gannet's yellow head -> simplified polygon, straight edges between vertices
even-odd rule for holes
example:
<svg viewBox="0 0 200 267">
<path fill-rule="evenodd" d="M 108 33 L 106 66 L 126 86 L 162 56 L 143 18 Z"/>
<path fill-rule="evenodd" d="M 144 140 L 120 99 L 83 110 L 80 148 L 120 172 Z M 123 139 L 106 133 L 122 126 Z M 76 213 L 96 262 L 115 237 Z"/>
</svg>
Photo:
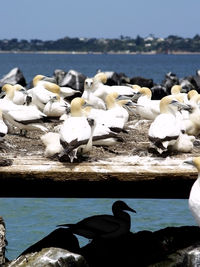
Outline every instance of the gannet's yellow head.
<svg viewBox="0 0 200 267">
<path fill-rule="evenodd" d="M 109 93 L 106 97 L 105 101 L 106 103 L 107 109 L 109 109 L 113 108 L 116 104 L 116 99 L 118 98 L 119 94 L 116 92 L 111 92 L 113 93 Z"/>
<path fill-rule="evenodd" d="M 179 85 L 176 85 L 172 86 L 171 91 L 172 96 L 173 95 L 181 93 L 182 87 Z"/>
<path fill-rule="evenodd" d="M 151 99 L 152 95 L 152 94 L 151 90 L 147 87 L 142 87 L 137 89 L 139 90 L 139 91 L 141 95 L 146 96 L 150 99 Z"/>
<path fill-rule="evenodd" d="M 14 87 L 10 84 L 6 84 L 2 87 L 2 91 L 4 91 L 7 97 L 11 100 L 13 99 L 14 95 L 14 91 L 15 91 Z"/>
<path fill-rule="evenodd" d="M 101 82 L 105 84 L 107 81 L 107 77 L 105 73 L 104 72 L 100 72 L 98 73 L 94 76 L 94 80 L 97 81 Z"/>
<path fill-rule="evenodd" d="M 60 94 L 60 88 L 57 84 L 49 82 L 45 82 L 43 85 L 45 89 L 46 89 L 51 92 L 56 94 Z"/>
<path fill-rule="evenodd" d="M 134 92 L 138 92 L 139 90 L 140 88 L 141 90 L 141 86 L 140 86 L 136 84 L 135 84 L 131 86 Z"/>
<path fill-rule="evenodd" d="M 197 168 L 197 169 L 200 174 L 200 157 L 194 157 L 193 159 L 188 161 L 185 161 L 183 162 L 191 165 Z"/>
<path fill-rule="evenodd" d="M 173 95 L 169 95 L 164 97 L 160 100 L 160 113 L 171 113 L 173 109 L 173 112 L 175 112 L 182 109 L 186 110 L 190 110 L 191 108 L 191 107 L 183 103 L 182 97 L 179 95 L 175 96 Z"/>
<path fill-rule="evenodd" d="M 196 98 L 199 96 L 198 92 L 195 90 L 190 90 L 187 95 L 188 99 L 196 102 Z"/>
<path fill-rule="evenodd" d="M 83 107 L 86 102 L 83 98 L 78 97 L 74 98 L 71 102 L 71 116 L 75 117 L 79 117 L 82 116 L 82 111 Z"/>
<path fill-rule="evenodd" d="M 45 76 L 43 75 L 37 75 L 33 78 L 32 82 L 34 87 L 37 86 L 38 82 L 42 80 L 42 78 L 43 80 Z"/>
</svg>

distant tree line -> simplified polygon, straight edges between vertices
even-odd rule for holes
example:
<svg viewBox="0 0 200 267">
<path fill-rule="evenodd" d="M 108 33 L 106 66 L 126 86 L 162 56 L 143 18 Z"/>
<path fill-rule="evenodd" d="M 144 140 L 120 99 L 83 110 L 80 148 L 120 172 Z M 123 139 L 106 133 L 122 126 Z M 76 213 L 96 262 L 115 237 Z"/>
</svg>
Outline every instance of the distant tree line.
<svg viewBox="0 0 200 267">
<path fill-rule="evenodd" d="M 113 39 L 99 38 L 101 39 L 93 38 L 73 38 L 67 37 L 56 40 L 51 40 L 45 41 L 37 39 L 33 39 L 29 41 L 24 39 L 20 40 L 16 38 L 10 39 L 11 40 L 6 39 L 0 40 L 0 51 L 57 51 L 80 52 L 99 52 L 103 53 L 116 52 L 122 52 L 129 53 L 134 52 L 138 53 L 145 52 L 166 53 L 171 52 L 200 52 L 200 35 L 196 35 L 192 38 L 183 38 L 178 36 L 172 35 L 165 38 L 158 38 L 151 34 L 148 37 L 144 38 L 138 35 L 135 39 L 128 36 L 121 35 L 120 38 Z"/>
</svg>

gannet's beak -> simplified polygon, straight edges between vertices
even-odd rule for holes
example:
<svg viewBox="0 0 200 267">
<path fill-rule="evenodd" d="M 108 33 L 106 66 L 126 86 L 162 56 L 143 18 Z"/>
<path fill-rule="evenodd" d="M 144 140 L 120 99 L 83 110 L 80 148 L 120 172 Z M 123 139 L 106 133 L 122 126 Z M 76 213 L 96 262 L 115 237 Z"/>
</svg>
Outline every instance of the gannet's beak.
<svg viewBox="0 0 200 267">
<path fill-rule="evenodd" d="M 6 95 L 5 91 L 2 91 L 0 94 L 0 98 L 2 98 Z"/>
<path fill-rule="evenodd" d="M 171 104 L 172 104 L 178 107 L 179 110 L 184 110 L 191 111 L 192 110 L 191 106 L 180 102 L 175 100 L 172 100 Z"/>
<path fill-rule="evenodd" d="M 81 106 L 84 108 L 88 107 L 92 107 L 94 106 L 90 104 L 85 101 L 85 103 Z"/>
<path fill-rule="evenodd" d="M 188 160 L 183 162 L 186 164 L 188 164 L 194 166 L 194 164 L 193 160 Z"/>
<path fill-rule="evenodd" d="M 128 100 L 132 98 L 124 95 L 118 95 L 116 99 L 119 100 Z"/>
<path fill-rule="evenodd" d="M 139 92 L 136 93 L 135 92 L 131 99 L 133 102 L 137 102 L 137 101 L 142 94 Z"/>
<path fill-rule="evenodd" d="M 45 77 L 41 80 L 44 81 L 51 82 L 52 83 L 56 83 L 56 82 L 55 78 L 51 77 Z"/>
</svg>

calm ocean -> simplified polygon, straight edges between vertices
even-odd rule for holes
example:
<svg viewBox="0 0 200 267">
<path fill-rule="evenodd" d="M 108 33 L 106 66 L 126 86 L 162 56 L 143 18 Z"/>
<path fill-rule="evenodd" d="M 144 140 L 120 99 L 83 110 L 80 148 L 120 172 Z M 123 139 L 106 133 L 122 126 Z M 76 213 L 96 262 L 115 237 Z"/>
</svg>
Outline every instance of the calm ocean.
<svg viewBox="0 0 200 267">
<path fill-rule="evenodd" d="M 191 75 L 195 75 L 196 70 L 200 68 L 200 55 L 95 55 L 91 54 L 87 55 L 25 54 L 0 54 L 0 78 L 9 72 L 12 68 L 19 67 L 25 76 L 27 83 L 37 74 L 52 76 L 55 69 L 62 69 L 66 71 L 73 69 L 78 71 L 90 77 L 94 75 L 97 70 L 123 72 L 129 77 L 140 76 L 153 79 L 155 83 L 159 83 L 164 79 L 164 75 L 170 71 L 176 74 L 180 78 Z M 11 198 L 0 198 L 0 216 L 3 216 L 6 224 L 8 245 L 7 248 L 7 258 L 13 259 L 29 246 L 54 230 L 57 224 L 77 222 L 83 218 L 94 214 L 111 213 L 111 207 L 114 199 L 37 199 L 21 198 L 17 199 Z M 196 225 L 188 209 L 188 204 L 187 200 L 161 199 L 163 200 L 145 199 L 126 199 L 127 204 L 136 210 L 137 214 L 131 214 L 132 222 L 132 226 L 131 231 L 136 232 L 142 230 L 157 230 L 169 226 Z M 86 241 L 81 239 L 82 244 Z"/>
</svg>

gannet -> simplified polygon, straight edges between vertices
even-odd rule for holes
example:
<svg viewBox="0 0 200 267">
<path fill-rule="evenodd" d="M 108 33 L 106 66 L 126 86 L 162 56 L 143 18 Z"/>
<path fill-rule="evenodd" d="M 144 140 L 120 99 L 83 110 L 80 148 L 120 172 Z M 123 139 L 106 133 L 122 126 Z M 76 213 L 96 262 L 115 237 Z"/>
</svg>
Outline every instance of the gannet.
<svg viewBox="0 0 200 267">
<path fill-rule="evenodd" d="M 94 131 L 96 125 L 94 120 L 93 119 L 89 119 L 85 117 L 82 117 L 82 106 L 84 105 L 85 101 L 84 99 L 80 98 L 76 98 L 72 100 L 71 105 L 71 116 L 66 119 L 61 126 L 59 131 L 60 137 L 62 144 L 64 147 L 64 151 L 61 156 L 61 157 L 65 156 L 69 157 L 71 162 L 77 157 L 77 152 L 80 152 L 81 154 L 88 153 L 92 148 L 92 139 Z"/>
<path fill-rule="evenodd" d="M 2 110 L 3 114 L 3 119 L 4 117 L 6 124 L 7 122 L 11 125 L 20 129 L 21 130 L 40 130 L 46 132 L 47 130 L 48 129 L 44 126 L 40 124 L 45 120 L 46 116 L 45 114 L 38 110 L 36 106 L 32 106 L 18 105 L 15 104 L 10 100 L 3 98 L 4 99 L 0 99 L 0 109 Z"/>
<path fill-rule="evenodd" d="M 104 84 L 107 82 L 107 77 L 106 73 L 102 72 L 98 72 L 93 78 L 95 87 L 95 95 L 100 97 L 104 99 L 105 99 L 106 95 L 113 92 L 117 92 L 119 95 L 123 95 L 130 96 L 130 97 L 134 95 L 134 91 L 132 86 L 120 85 L 115 85 L 109 86 Z"/>
<path fill-rule="evenodd" d="M 151 90 L 149 88 L 145 87 L 140 87 L 142 88 L 138 88 L 138 92 L 134 94 L 133 98 L 131 99 L 136 100 L 136 101 L 138 105 L 136 108 L 136 112 L 140 115 L 141 119 L 152 120 L 154 120 L 160 113 L 160 100 L 151 100 L 152 94 Z"/>
<path fill-rule="evenodd" d="M 126 212 L 124 211 L 130 211 L 136 213 L 136 211 L 128 206 L 124 201 L 122 201 L 118 200 L 113 203 L 112 208 L 113 215 L 106 215 L 108 214 L 100 215 L 95 215 L 84 219 L 75 224 L 62 224 L 57 226 L 68 227 L 74 233 L 78 235 L 83 236 L 90 239 L 108 239 L 120 237 L 127 234 L 130 231 L 131 221 L 130 215 Z"/>
<path fill-rule="evenodd" d="M 122 130 L 124 127 L 126 122 L 128 121 L 129 115 L 128 111 L 123 107 L 126 105 L 134 105 L 130 99 L 124 99 L 123 96 L 119 96 L 118 93 L 114 92 L 109 94 L 106 97 L 106 104 L 107 110 L 103 110 L 97 109 L 91 107 L 87 107 L 83 110 L 87 113 L 85 114 L 96 120 L 97 123 L 101 123 L 110 128 L 113 130 Z"/>
<path fill-rule="evenodd" d="M 190 107 L 190 110 L 185 113 L 184 114 L 183 119 L 183 123 L 185 128 L 185 132 L 189 135 L 191 135 L 198 136 L 200 132 L 200 110 L 199 106 L 200 100 L 200 96 L 195 90 L 191 90 L 188 94 L 188 102 L 187 102 Z"/>
<path fill-rule="evenodd" d="M 59 133 L 49 132 L 40 137 L 42 141 L 45 146 L 45 150 L 44 155 L 47 157 L 51 157 L 56 155 L 60 153 L 64 150 L 63 147 L 60 142 L 60 135 Z"/>
<path fill-rule="evenodd" d="M 3 119 L 2 109 L 1 111 L 0 109 L 0 140 L 1 142 L 3 138 L 8 132 L 8 128 Z"/>
<path fill-rule="evenodd" d="M 28 90 L 28 96 L 30 96 L 32 98 L 31 103 L 32 105 L 36 105 L 42 112 L 44 108 L 44 107 L 49 100 L 57 94 L 60 94 L 60 87 L 57 85 L 53 83 L 47 81 L 41 80 L 41 75 L 38 75 L 33 78 L 33 85 L 34 87 Z"/>
<path fill-rule="evenodd" d="M 19 84 L 13 85 L 9 84 L 5 84 L 2 88 L 2 91 L 1 96 L 5 95 L 4 98 L 5 99 L 12 101 L 15 104 L 20 105 L 24 105 L 26 103 L 27 93 L 26 89 L 20 85 Z"/>
<path fill-rule="evenodd" d="M 190 193 L 188 202 L 189 204 L 189 209 L 191 210 L 192 214 L 194 217 L 198 225 L 200 226 L 200 157 L 195 157 L 191 160 L 185 161 L 184 163 L 190 164 L 195 167 L 197 168 L 198 174 L 197 180 L 196 180 L 192 186 Z"/>
<path fill-rule="evenodd" d="M 47 132 L 47 128 L 44 126 L 40 124 L 46 121 L 46 115 L 38 110 L 35 106 L 30 106 L 14 105 L 16 106 L 11 109 L 6 111 L 4 108 L 3 112 L 3 116 L 5 119 L 7 121 L 12 125 L 20 129 L 21 130 L 25 130 L 25 135 L 27 130 L 39 130 L 43 132 Z M 0 102 L 0 106 L 1 108 L 1 104 Z"/>
<path fill-rule="evenodd" d="M 188 105 L 182 103 L 178 101 L 172 96 L 171 95 L 165 97 L 161 99 L 160 104 L 160 110 L 161 114 L 157 116 L 150 126 L 148 133 L 149 139 L 155 147 L 156 150 L 160 153 L 167 151 L 168 149 L 176 143 L 180 135 L 183 130 L 182 118 L 180 114 L 179 109 L 189 109 Z"/>
<path fill-rule="evenodd" d="M 106 110 L 106 106 L 104 100 L 94 94 L 93 86 L 94 82 L 92 78 L 86 78 L 84 82 L 84 91 L 82 95 L 83 100 L 84 99 L 90 104 L 97 109 L 101 109 Z"/>
<path fill-rule="evenodd" d="M 73 89 L 69 87 L 67 87 L 59 86 L 56 82 L 54 78 L 49 77 L 42 75 L 36 75 L 33 79 L 33 86 L 35 87 L 40 84 L 41 85 L 42 83 L 45 87 L 47 89 L 53 92 L 55 92 L 55 87 L 56 89 L 56 93 L 60 92 L 60 97 L 65 98 L 72 96 L 78 93 L 79 91 Z"/>
<path fill-rule="evenodd" d="M 58 118 L 64 114 L 69 111 L 70 107 L 70 104 L 69 104 L 60 97 L 60 95 L 56 94 L 56 95 L 50 98 L 50 99 L 44 107 L 43 112 L 45 114 L 49 117 L 56 117 Z"/>
</svg>

